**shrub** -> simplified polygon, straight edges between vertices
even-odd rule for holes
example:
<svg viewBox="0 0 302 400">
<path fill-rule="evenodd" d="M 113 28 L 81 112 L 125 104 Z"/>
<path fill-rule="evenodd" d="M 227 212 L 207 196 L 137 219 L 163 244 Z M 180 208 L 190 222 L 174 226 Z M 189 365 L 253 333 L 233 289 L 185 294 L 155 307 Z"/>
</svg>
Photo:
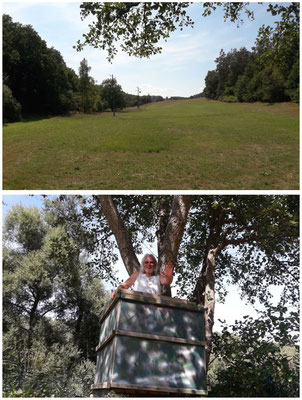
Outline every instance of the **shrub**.
<svg viewBox="0 0 302 400">
<path fill-rule="evenodd" d="M 3 121 L 6 122 L 11 122 L 20 121 L 22 117 L 21 114 L 21 106 L 19 102 L 15 99 L 10 88 L 5 84 L 3 84 Z"/>
<path fill-rule="evenodd" d="M 238 102 L 238 98 L 237 97 L 232 95 L 227 95 L 229 96 L 223 95 L 225 96 L 222 96 L 218 99 L 221 101 L 231 103 Z"/>
<path fill-rule="evenodd" d="M 283 101 L 287 100 L 287 96 L 285 94 L 285 83 L 281 73 L 277 68 L 272 66 L 268 66 L 260 73 L 262 81 L 262 85 L 261 90 L 262 91 L 260 100 L 266 102 L 274 102 Z"/>
<path fill-rule="evenodd" d="M 299 69 L 299 59 L 293 66 L 287 80 L 286 85 L 286 89 L 285 93 L 290 97 L 291 101 L 298 103 L 299 101 L 299 82 L 300 78 Z"/>
</svg>

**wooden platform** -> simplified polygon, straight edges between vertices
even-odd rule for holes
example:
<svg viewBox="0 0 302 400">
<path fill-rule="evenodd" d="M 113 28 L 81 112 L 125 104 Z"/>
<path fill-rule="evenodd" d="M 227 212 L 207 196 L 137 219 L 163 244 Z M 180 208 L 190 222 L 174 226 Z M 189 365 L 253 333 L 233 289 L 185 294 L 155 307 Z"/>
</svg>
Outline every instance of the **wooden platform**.
<svg viewBox="0 0 302 400">
<path fill-rule="evenodd" d="M 120 290 L 104 311 L 101 318 L 102 325 L 99 343 L 96 349 L 98 355 L 95 382 L 92 388 L 94 397 L 103 397 L 109 395 L 112 391 L 118 395 L 146 397 L 180 397 L 203 396 L 207 394 L 205 363 L 204 340 L 204 309 L 187 301 L 126 290 Z"/>
</svg>

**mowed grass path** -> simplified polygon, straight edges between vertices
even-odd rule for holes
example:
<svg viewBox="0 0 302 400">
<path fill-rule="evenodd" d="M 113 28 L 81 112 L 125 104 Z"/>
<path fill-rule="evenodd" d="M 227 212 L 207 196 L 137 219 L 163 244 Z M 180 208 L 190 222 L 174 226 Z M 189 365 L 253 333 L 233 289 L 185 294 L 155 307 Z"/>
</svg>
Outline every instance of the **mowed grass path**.
<svg viewBox="0 0 302 400">
<path fill-rule="evenodd" d="M 299 108 L 297 104 L 287 103 L 271 105 L 265 104 L 229 104 L 201 99 L 182 101 L 170 101 L 152 104 L 137 110 L 119 113 L 114 117 L 109 113 L 90 115 L 78 114 L 68 117 L 59 117 L 9 124 L 4 127 L 3 148 L 3 189 L 49 189 L 141 190 L 145 189 L 212 190 L 299 189 Z"/>
</svg>

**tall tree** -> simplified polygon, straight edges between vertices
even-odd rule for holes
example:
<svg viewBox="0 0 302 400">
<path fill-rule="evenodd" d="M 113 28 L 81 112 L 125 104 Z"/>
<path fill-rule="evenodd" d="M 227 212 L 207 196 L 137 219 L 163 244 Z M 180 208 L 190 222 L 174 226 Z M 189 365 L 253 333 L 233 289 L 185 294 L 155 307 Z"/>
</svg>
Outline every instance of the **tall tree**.
<svg viewBox="0 0 302 400">
<path fill-rule="evenodd" d="M 222 49 L 219 56 L 215 61 L 217 65 L 215 71 L 209 71 L 205 79 L 206 86 L 204 92 L 206 97 L 218 100 L 227 101 L 229 96 L 238 96 L 233 100 L 246 101 L 260 101 L 271 102 L 288 101 L 287 88 L 297 88 L 297 76 L 294 65 L 293 74 L 293 79 L 289 86 L 286 81 L 290 78 L 285 78 L 278 67 L 270 62 L 266 65 L 261 61 L 257 52 L 248 52 L 244 47 L 239 50 L 234 49 L 226 54 Z M 295 92 L 293 90 L 293 101 Z"/>
<path fill-rule="evenodd" d="M 3 356 L 4 362 L 4 383 L 6 391 L 20 390 L 25 395 L 32 396 L 29 388 L 38 396 L 75 397 L 73 396 L 87 397 L 94 371 L 93 361 L 95 356 L 94 350 L 99 334 L 99 320 L 104 303 L 108 300 L 101 282 L 94 270 L 89 267 L 85 251 L 91 248 L 91 241 L 81 217 L 81 204 L 76 197 L 67 197 L 62 200 L 47 200 L 43 211 L 33 208 L 25 208 L 20 205 L 12 208 L 6 217 L 4 228 L 3 278 L 4 336 Z M 75 379 L 80 380 L 79 375 L 89 373 L 78 386 L 71 382 Z"/>
<path fill-rule="evenodd" d="M 103 303 L 98 277 L 113 280 L 117 279 L 113 267 L 116 260 L 116 248 L 127 254 L 125 260 L 130 273 L 136 266 L 136 255 L 143 252 L 144 243 L 157 241 L 159 258 L 164 262 L 164 256 L 175 258 L 175 282 L 179 295 L 197 303 L 206 304 L 206 348 L 208 361 L 214 343 L 213 361 L 218 356 L 220 361 L 216 384 L 215 395 L 245 395 L 250 391 L 256 395 L 275 395 L 287 392 L 296 395 L 297 389 L 295 382 L 297 370 L 283 353 L 284 347 L 297 345 L 299 326 L 299 226 L 299 196 L 206 195 L 200 196 L 131 195 L 123 196 L 102 196 L 89 197 L 63 196 L 47 203 L 43 215 L 35 210 L 14 209 L 5 223 L 3 280 L 4 310 L 4 373 L 6 389 L 14 385 L 23 388 L 28 384 L 35 385 L 40 395 L 47 379 L 58 384 L 48 394 L 67 395 L 80 393 L 78 389 L 66 387 L 81 372 L 91 370 L 91 363 L 80 370 L 78 360 L 84 354 L 90 359 L 95 344 L 90 332 L 97 338 L 99 310 L 94 309 Z M 230 283 L 236 284 L 242 297 L 252 304 L 259 302 L 265 307 L 256 319 L 246 318 L 241 322 L 236 322 L 232 332 L 224 327 L 221 335 L 213 333 L 216 297 L 223 299 Z M 226 383 L 233 374 L 238 374 L 242 368 L 245 372 L 244 376 L 248 381 L 246 386 L 236 379 L 226 393 Z M 283 291 L 278 304 L 272 304 L 270 289 L 272 285 L 279 285 Z M 90 254 L 89 261 L 82 258 L 85 248 Z M 28 339 L 31 326 L 31 347 L 28 353 Z M 24 374 L 25 367 L 33 374 Z M 56 318 L 46 318 L 52 312 Z M 35 300 L 39 295 L 39 303 L 35 306 Z"/>
<path fill-rule="evenodd" d="M 189 299 L 206 306 L 206 349 L 208 362 L 212 346 L 216 293 L 223 295 L 225 291 L 224 279 L 228 278 L 232 282 L 238 284 L 244 297 L 252 303 L 257 299 L 269 307 L 269 285 L 286 285 L 284 289 L 287 294 L 287 299 L 294 304 L 297 299 L 298 280 L 297 271 L 298 260 L 296 253 L 298 245 L 298 198 L 293 196 L 194 196 L 190 210 L 186 218 L 186 212 L 182 213 L 181 223 L 186 226 L 178 255 L 177 245 L 173 251 L 174 261 L 177 257 L 176 270 L 178 274 L 177 283 L 180 287 L 180 294 L 186 294 Z M 167 238 L 171 245 L 174 241 L 168 235 L 168 227 L 174 213 L 170 197 L 154 196 L 126 196 L 113 198 L 117 215 L 111 213 L 110 217 L 123 219 L 124 226 L 119 233 L 123 238 L 128 232 L 133 244 L 132 253 L 140 249 L 138 232 L 147 239 L 158 237 L 160 242 L 162 237 Z M 186 199 L 187 209 L 190 199 L 180 195 L 180 199 Z M 164 245 L 161 253 L 159 250 L 160 263 L 163 258 Z M 137 260 L 132 260 L 133 267 L 137 266 Z M 180 211 L 180 203 L 175 207 Z M 176 205 L 176 197 L 172 202 Z M 130 245 L 128 240 L 127 244 L 128 250 Z"/>
<path fill-rule="evenodd" d="M 121 87 L 117 82 L 116 77 L 115 79 L 112 74 L 111 78 L 107 79 L 102 82 L 101 96 L 107 103 L 113 114 L 114 117 L 117 109 L 122 109 L 126 106 L 124 95 Z"/>
<path fill-rule="evenodd" d="M 21 104 L 23 112 L 32 113 L 62 113 L 75 108 L 74 99 L 74 92 L 76 88 L 71 79 L 73 71 L 67 67 L 60 53 L 53 48 L 48 48 L 45 42 L 30 25 L 23 25 L 13 21 L 9 15 L 3 15 L 3 74 L 5 78 L 5 84 L 10 88 L 15 99 Z"/>
<path fill-rule="evenodd" d="M 93 78 L 89 74 L 91 67 L 89 67 L 86 59 L 85 58 L 80 62 L 79 73 L 79 85 L 81 97 L 80 107 L 83 112 L 87 113 L 95 110 L 96 106 L 97 99 L 97 95 L 95 87 Z"/>
</svg>

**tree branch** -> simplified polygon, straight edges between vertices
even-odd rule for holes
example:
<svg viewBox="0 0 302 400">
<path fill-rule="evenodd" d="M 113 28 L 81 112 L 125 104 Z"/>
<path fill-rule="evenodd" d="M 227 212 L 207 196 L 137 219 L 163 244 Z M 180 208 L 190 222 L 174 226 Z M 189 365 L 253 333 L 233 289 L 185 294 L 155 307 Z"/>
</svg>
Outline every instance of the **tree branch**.
<svg viewBox="0 0 302 400">
<path fill-rule="evenodd" d="M 163 242 L 161 248 L 161 252 L 159 255 L 159 262 L 160 266 L 166 263 L 170 262 L 173 264 L 175 264 L 177 257 L 179 248 L 182 238 L 184 231 L 188 213 L 191 205 L 191 196 L 187 195 L 177 195 L 174 196 L 171 213 L 168 221 L 166 230 L 164 236 Z"/>
<path fill-rule="evenodd" d="M 127 271 L 130 275 L 136 270 L 140 270 L 140 265 L 134 250 L 132 243 L 130 234 L 127 228 L 122 220 L 114 203 L 111 196 L 107 195 L 99 195 L 98 197 L 103 211 L 105 215 L 109 225 L 115 237 L 121 256 Z"/>
</svg>

